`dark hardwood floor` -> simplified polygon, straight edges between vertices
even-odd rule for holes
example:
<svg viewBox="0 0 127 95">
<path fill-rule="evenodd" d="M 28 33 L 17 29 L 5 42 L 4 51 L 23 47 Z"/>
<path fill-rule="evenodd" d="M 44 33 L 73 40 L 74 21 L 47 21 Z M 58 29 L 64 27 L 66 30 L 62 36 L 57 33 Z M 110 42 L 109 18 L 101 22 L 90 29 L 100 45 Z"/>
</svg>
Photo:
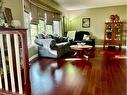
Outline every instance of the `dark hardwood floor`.
<svg viewBox="0 0 127 95">
<path fill-rule="evenodd" d="M 127 95 L 126 90 L 126 62 L 127 58 L 125 49 L 120 51 L 116 49 L 104 50 L 101 48 L 96 48 L 96 49 L 92 51 L 90 55 L 91 57 L 88 61 L 84 58 L 80 58 L 72 56 L 73 52 L 71 52 L 58 59 L 48 58 L 38 58 L 40 59 L 33 63 L 32 64 L 30 69 L 30 73 L 31 85 L 33 95 Z"/>
</svg>

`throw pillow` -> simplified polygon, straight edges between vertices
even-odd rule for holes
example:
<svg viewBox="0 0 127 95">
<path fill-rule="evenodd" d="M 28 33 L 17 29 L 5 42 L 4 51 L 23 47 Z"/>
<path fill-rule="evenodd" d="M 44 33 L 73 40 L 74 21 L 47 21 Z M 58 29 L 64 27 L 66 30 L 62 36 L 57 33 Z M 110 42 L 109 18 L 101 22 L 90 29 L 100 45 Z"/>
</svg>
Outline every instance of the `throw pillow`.
<svg viewBox="0 0 127 95">
<path fill-rule="evenodd" d="M 83 39 L 84 40 L 89 40 L 89 36 L 84 34 Z"/>
<path fill-rule="evenodd" d="M 56 43 L 60 43 L 61 42 L 61 38 L 58 36 L 54 36 L 53 39 L 55 39 Z"/>
</svg>

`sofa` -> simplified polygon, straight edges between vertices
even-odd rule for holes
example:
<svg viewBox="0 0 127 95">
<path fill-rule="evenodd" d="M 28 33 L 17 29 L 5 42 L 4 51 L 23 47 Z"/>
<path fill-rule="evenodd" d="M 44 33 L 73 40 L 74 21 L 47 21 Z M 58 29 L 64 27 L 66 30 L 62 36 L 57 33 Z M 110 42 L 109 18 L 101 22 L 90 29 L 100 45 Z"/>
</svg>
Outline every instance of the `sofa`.
<svg viewBox="0 0 127 95">
<path fill-rule="evenodd" d="M 95 38 L 90 32 L 86 31 L 69 31 L 67 37 L 72 38 L 71 39 L 73 40 L 71 40 L 71 44 L 84 43 L 87 45 L 91 45 L 91 46 L 95 47 Z M 72 37 L 72 33 L 74 35 L 73 38 Z M 70 34 L 70 37 L 69 36 Z"/>
<path fill-rule="evenodd" d="M 67 53 L 68 51 L 69 53 L 70 47 L 70 41 L 69 43 L 68 38 L 64 37 L 60 37 L 51 35 L 38 34 L 35 38 L 35 42 L 38 47 L 38 50 L 39 56 L 43 57 L 58 58 Z"/>
</svg>

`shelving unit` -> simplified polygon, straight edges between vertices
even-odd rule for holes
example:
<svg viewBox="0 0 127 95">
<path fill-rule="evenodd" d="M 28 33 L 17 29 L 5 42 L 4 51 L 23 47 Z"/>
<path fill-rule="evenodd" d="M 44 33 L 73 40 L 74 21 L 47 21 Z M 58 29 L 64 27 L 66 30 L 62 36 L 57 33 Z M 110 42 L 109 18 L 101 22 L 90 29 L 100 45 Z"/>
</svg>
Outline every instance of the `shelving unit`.
<svg viewBox="0 0 127 95">
<path fill-rule="evenodd" d="M 119 45 L 119 49 L 121 49 L 122 41 L 123 27 L 123 22 L 113 20 L 109 22 L 105 22 L 105 31 L 104 35 L 105 33 L 104 38 L 104 45 L 103 46 L 105 50 L 105 45 L 109 45 L 107 46 L 112 45 Z"/>
</svg>

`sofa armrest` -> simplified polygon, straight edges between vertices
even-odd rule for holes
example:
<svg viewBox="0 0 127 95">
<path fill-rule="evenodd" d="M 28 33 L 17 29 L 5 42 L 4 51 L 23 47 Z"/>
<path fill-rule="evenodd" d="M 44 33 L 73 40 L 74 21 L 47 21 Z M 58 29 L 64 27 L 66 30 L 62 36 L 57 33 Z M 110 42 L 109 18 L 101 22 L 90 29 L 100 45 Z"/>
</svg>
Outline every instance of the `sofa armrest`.
<svg viewBox="0 0 127 95">
<path fill-rule="evenodd" d="M 69 47 L 70 43 L 68 42 L 60 42 L 62 43 L 57 43 L 56 46 L 55 46 L 51 49 L 56 50 L 57 50 L 64 47 L 68 45 Z"/>
<path fill-rule="evenodd" d="M 56 44 L 55 40 L 50 38 L 48 39 L 35 39 L 35 43 L 40 46 L 42 46 L 46 48 L 51 48 L 55 46 Z"/>
<path fill-rule="evenodd" d="M 36 45 L 41 46 L 43 46 L 43 44 L 40 39 L 35 39 L 34 41 Z"/>
</svg>

